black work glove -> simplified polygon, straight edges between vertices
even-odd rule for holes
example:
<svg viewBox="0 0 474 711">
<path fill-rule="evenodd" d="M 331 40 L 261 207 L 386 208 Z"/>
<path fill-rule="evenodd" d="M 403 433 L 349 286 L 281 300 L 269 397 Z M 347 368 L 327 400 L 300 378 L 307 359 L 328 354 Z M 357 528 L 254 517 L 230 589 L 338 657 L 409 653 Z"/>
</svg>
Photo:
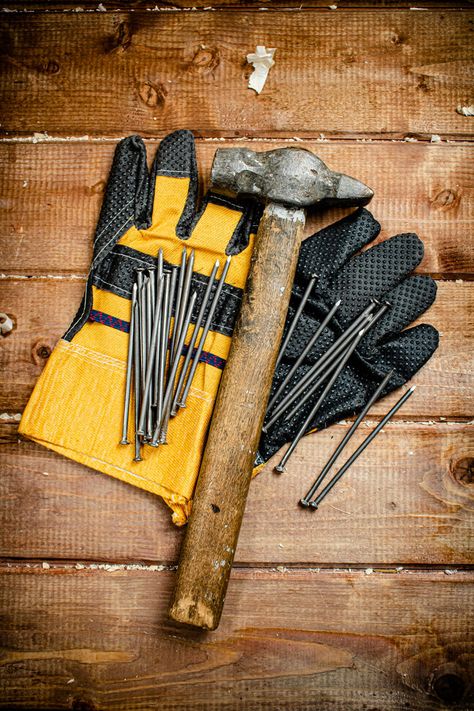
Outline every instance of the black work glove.
<svg viewBox="0 0 474 711">
<path fill-rule="evenodd" d="M 275 375 L 272 387 L 272 397 L 324 317 L 339 298 L 342 302 L 337 312 L 281 394 L 276 404 L 296 385 L 315 362 L 354 321 L 373 298 L 390 301 L 391 306 L 375 325 L 364 336 L 307 430 L 322 429 L 361 410 L 387 372 L 393 369 L 394 373 L 382 396 L 403 385 L 426 363 L 438 346 L 439 334 L 433 326 L 424 324 L 402 331 L 434 302 L 437 286 L 431 277 L 411 274 L 423 258 L 424 249 L 421 240 L 414 234 L 397 235 L 355 256 L 358 251 L 377 237 L 381 226 L 366 209 L 360 209 L 347 217 L 315 234 L 304 241 L 300 252 L 285 331 L 290 324 L 299 301 L 311 277 L 317 275 L 316 283 Z M 322 390 L 323 385 L 298 410 L 291 419 L 285 420 L 285 413 L 262 435 L 255 466 L 263 464 L 284 444 L 292 440 L 308 415 Z"/>
</svg>

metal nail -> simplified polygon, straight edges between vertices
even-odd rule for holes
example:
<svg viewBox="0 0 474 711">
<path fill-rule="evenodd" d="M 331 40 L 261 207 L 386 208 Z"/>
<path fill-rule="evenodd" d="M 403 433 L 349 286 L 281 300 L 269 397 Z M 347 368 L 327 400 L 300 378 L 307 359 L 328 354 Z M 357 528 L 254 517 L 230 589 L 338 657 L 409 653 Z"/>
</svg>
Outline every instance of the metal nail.
<svg viewBox="0 0 474 711">
<path fill-rule="evenodd" d="M 308 299 L 316 281 L 316 275 L 313 275 L 309 281 L 295 313 L 286 335 L 281 345 L 275 366 L 275 370 L 277 369 L 284 355 L 291 337 L 294 331 Z"/>
<path fill-rule="evenodd" d="M 138 427 L 140 404 L 141 381 L 140 366 L 140 362 L 141 348 L 139 328 L 135 326 L 134 333 L 134 350 L 133 354 L 134 362 L 134 395 L 135 429 L 135 454 L 134 461 L 138 462 L 142 461 L 141 452 L 141 443 L 140 436 L 138 433 Z M 139 313 L 138 296 L 135 306 L 134 323 L 138 326 L 140 317 Z"/>
<path fill-rule="evenodd" d="M 192 362 L 183 390 L 178 406 L 181 408 L 185 408 L 187 399 L 196 371 L 206 338 L 209 332 L 213 317 L 217 308 L 220 295 L 222 291 L 232 258 L 228 256 L 224 265 L 223 270 L 215 291 L 198 345 L 195 353 Z"/>
<path fill-rule="evenodd" d="M 293 365 L 267 406 L 267 413 L 269 413 L 271 409 L 283 391 L 285 387 L 292 378 L 307 355 L 315 344 L 326 327 L 333 318 L 341 303 L 341 300 L 337 300 L 308 342 L 302 352 Z"/>
<path fill-rule="evenodd" d="M 180 306 L 179 314 L 175 315 L 175 325 L 176 337 L 174 341 L 174 348 L 172 348 L 171 352 L 174 356 L 178 350 L 177 347 L 177 343 L 183 327 L 188 304 L 192 281 L 193 269 L 194 268 L 195 254 L 194 250 L 192 250 L 187 261 Z"/>
<path fill-rule="evenodd" d="M 169 370 L 168 383 L 163 402 L 163 415 L 162 422 L 157 424 L 153 434 L 152 443 L 156 443 L 159 437 L 162 444 L 166 444 L 166 437 L 170 414 L 174 388 L 174 383 L 186 335 L 190 324 L 197 295 L 194 291 L 189 300 L 188 306 L 180 335 L 177 344 L 177 351 Z"/>
<path fill-rule="evenodd" d="M 313 509 L 317 509 L 321 502 L 337 482 L 377 435 L 384 426 L 403 405 L 406 401 L 414 392 L 416 386 L 412 386 L 398 401 L 370 434 L 362 443 L 320 493 L 310 505 Z"/>
<path fill-rule="evenodd" d="M 333 465 L 351 438 L 361 422 L 372 406 L 379 398 L 393 375 L 394 369 L 387 373 L 366 404 L 327 462 L 316 480 L 305 496 L 301 501 L 305 501 L 308 507 L 310 502 L 319 486 L 322 482 Z"/>
<path fill-rule="evenodd" d="M 122 428 L 122 437 L 120 444 L 126 445 L 130 443 L 128 439 L 128 431 L 131 391 L 133 359 L 134 335 L 135 309 L 137 294 L 137 286 L 135 282 L 132 288 L 132 292 L 130 318 L 128 340 L 128 348 L 126 374 L 126 378 L 124 404 Z"/>
<path fill-rule="evenodd" d="M 309 425 L 314 418 L 333 386 L 335 382 L 346 365 L 350 357 L 354 351 L 362 337 L 365 331 L 361 329 L 331 377 L 314 406 L 304 421 L 279 464 L 275 467 L 275 471 L 282 472 L 286 470 L 285 466 L 288 460 L 298 443 L 305 433 Z"/>
<path fill-rule="evenodd" d="M 291 419 L 296 413 L 315 392 L 334 369 L 339 361 L 344 355 L 344 351 L 338 351 L 337 349 L 326 363 L 323 372 L 320 372 L 318 378 L 311 387 L 297 403 L 289 413 L 285 415 L 285 419 Z M 370 314 L 367 318 L 367 322 L 364 328 L 365 332 L 371 329 L 390 306 L 389 302 L 385 302 L 375 314 Z M 279 414 L 273 421 L 280 418 L 282 414 Z M 305 386 L 307 387 L 313 381 L 311 381 Z M 380 303 L 376 300 L 374 300 L 376 304 Z M 356 334 L 354 333 L 351 340 Z"/>
<path fill-rule="evenodd" d="M 145 435 L 145 425 L 151 414 L 151 387 L 157 350 L 158 336 L 161 323 L 162 282 L 160 281 L 158 285 L 158 293 L 153 314 L 153 327 L 151 337 L 151 341 L 148 356 L 144 390 L 143 390 L 138 429 L 138 434 Z M 147 435 L 152 436 L 153 432 L 150 433 L 149 421 L 147 427 Z"/>
<path fill-rule="evenodd" d="M 174 311 L 174 325 L 171 345 L 170 354 L 174 354 L 176 347 L 176 341 L 179 334 L 179 318 L 181 310 L 181 306 L 183 299 L 183 291 L 186 273 L 187 255 L 186 248 L 183 248 L 179 270 L 176 297 L 176 305 Z"/>
<path fill-rule="evenodd" d="M 291 404 L 324 369 L 324 368 L 335 360 L 346 348 L 362 325 L 366 323 L 370 314 L 376 306 L 376 302 L 372 301 L 369 305 L 341 335 L 333 344 L 311 367 L 300 380 L 285 396 L 277 405 L 276 409 L 271 413 L 271 418 L 265 422 L 262 432 L 267 432 L 272 425 Z"/>
<path fill-rule="evenodd" d="M 157 345 L 159 365 L 157 388 L 157 393 L 156 420 L 155 427 L 162 422 L 163 411 L 163 398 L 165 383 L 165 374 L 167 351 L 168 334 L 167 329 L 167 321 L 169 310 L 170 286 L 171 276 L 169 272 L 164 272 L 162 282 L 162 298 L 160 320 L 160 324 L 158 328 L 159 339 Z M 157 448 L 159 441 L 154 441 L 153 436 L 149 444 Z"/>
<path fill-rule="evenodd" d="M 193 333 L 191 337 L 187 353 L 181 371 L 176 388 L 171 410 L 171 416 L 175 416 L 178 410 L 181 390 L 185 381 L 187 371 L 192 358 L 197 338 L 205 312 L 209 302 L 211 292 L 214 284 L 217 271 L 219 267 L 218 259 L 215 263 L 206 288 L 198 315 L 194 327 Z"/>
</svg>

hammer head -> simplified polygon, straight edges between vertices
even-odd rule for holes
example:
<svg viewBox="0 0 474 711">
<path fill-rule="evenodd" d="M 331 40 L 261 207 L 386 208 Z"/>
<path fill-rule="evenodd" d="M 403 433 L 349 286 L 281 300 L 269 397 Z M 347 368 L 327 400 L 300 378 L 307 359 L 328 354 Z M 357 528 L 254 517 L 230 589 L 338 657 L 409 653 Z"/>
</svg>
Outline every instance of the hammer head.
<svg viewBox="0 0 474 711">
<path fill-rule="evenodd" d="M 265 201 L 274 202 L 293 207 L 304 208 L 322 201 L 326 204 L 349 205 L 366 205 L 373 196 L 373 191 L 363 183 L 347 175 L 330 170 L 321 159 L 308 150 L 294 147 L 288 147 L 264 152 L 256 152 L 246 148 L 217 149 L 211 172 L 211 180 L 214 185 L 238 194 L 253 196 Z"/>
</svg>

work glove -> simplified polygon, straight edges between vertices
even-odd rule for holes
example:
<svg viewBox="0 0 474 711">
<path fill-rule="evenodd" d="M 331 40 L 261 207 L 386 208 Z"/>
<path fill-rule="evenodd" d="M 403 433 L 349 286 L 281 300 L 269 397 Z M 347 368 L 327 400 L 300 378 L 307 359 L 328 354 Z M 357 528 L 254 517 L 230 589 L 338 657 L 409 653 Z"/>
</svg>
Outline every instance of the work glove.
<svg viewBox="0 0 474 711">
<path fill-rule="evenodd" d="M 207 194 L 197 212 L 197 170 L 193 135 L 187 131 L 175 131 L 160 143 L 151 171 L 147 169 L 146 150 L 141 138 L 133 136 L 122 141 L 117 147 L 95 236 L 92 263 L 83 300 L 71 326 L 55 348 L 33 392 L 20 424 L 22 434 L 72 459 L 163 497 L 172 510 L 174 523 L 183 524 L 189 513 L 190 501 L 199 469 L 203 446 L 221 375 L 229 349 L 234 322 L 241 300 L 249 268 L 253 235 L 258 216 L 254 202 L 233 200 L 214 194 Z M 232 256 L 227 276 L 184 410 L 169 422 L 168 444 L 155 449 L 145 446 L 142 450 L 143 462 L 133 462 L 133 446 L 120 446 L 132 291 L 136 268 L 155 267 L 158 250 L 162 247 L 165 265 L 179 265 L 184 245 L 195 250 L 192 290 L 198 293 L 194 314 L 198 312 L 215 260 L 220 259 L 219 279 L 227 254 Z"/>
<path fill-rule="evenodd" d="M 298 383 L 308 370 L 369 304 L 372 298 L 390 303 L 388 310 L 364 336 L 312 421 L 308 425 L 307 432 L 322 429 L 361 410 L 386 374 L 393 369 L 393 375 L 381 396 L 401 386 L 413 377 L 438 347 L 439 334 L 432 325 L 424 324 L 403 331 L 432 304 L 436 295 L 436 284 L 431 277 L 411 274 L 423 258 L 424 249 L 421 240 L 414 234 L 399 234 L 360 253 L 356 253 L 374 240 L 380 231 L 380 225 L 366 209 L 360 209 L 304 241 L 300 252 L 285 330 L 289 327 L 300 299 L 310 279 L 316 275 L 316 282 L 279 365 L 272 386 L 272 397 L 332 306 L 340 299 L 340 307 L 283 391 L 277 403 Z M 262 436 L 255 465 L 259 468 L 283 445 L 293 439 L 312 409 L 324 384 L 287 420 L 284 413 Z"/>
</svg>

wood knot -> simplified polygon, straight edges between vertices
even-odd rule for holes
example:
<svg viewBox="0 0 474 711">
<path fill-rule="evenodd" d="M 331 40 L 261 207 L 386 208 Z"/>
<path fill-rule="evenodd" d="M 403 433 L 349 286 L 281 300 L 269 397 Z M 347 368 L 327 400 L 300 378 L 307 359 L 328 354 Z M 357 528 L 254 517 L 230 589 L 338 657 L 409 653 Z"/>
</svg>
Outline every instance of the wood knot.
<svg viewBox="0 0 474 711">
<path fill-rule="evenodd" d="M 445 705 L 458 705 L 464 699 L 468 685 L 464 672 L 456 663 L 446 663 L 434 671 L 430 684 L 431 690 Z"/>
<path fill-rule="evenodd" d="M 464 486 L 468 486 L 474 483 L 474 457 L 463 457 L 450 463 L 450 471 L 453 478 L 460 484 Z"/>
<path fill-rule="evenodd" d="M 37 365 L 42 366 L 49 357 L 52 351 L 52 349 L 50 345 L 42 341 L 38 341 L 33 345 L 32 350 L 32 358 L 33 362 Z"/>
<path fill-rule="evenodd" d="M 91 194 L 103 194 L 105 191 L 106 184 L 104 180 L 100 180 L 97 182 L 89 188 Z"/>
<path fill-rule="evenodd" d="M 37 66 L 38 71 L 44 74 L 53 75 L 59 73 L 60 69 L 60 66 L 58 62 L 54 60 L 48 60 L 50 61 L 45 60 L 45 61 Z"/>
<path fill-rule="evenodd" d="M 206 75 L 211 73 L 220 65 L 220 53 L 218 47 L 209 47 L 201 45 L 195 53 L 189 66 L 189 71 L 198 75 Z"/>
<path fill-rule="evenodd" d="M 155 107 L 164 104 L 168 92 L 164 84 L 154 84 L 150 82 L 139 85 L 138 90 L 139 96 L 143 103 L 150 107 Z"/>
<path fill-rule="evenodd" d="M 129 21 L 121 21 L 117 26 L 113 34 L 106 39 L 105 46 L 105 51 L 108 53 L 118 53 L 126 51 L 130 47 L 133 33 Z"/>
<path fill-rule="evenodd" d="M 430 198 L 430 202 L 434 208 L 440 211 L 445 211 L 450 210 L 458 206 L 461 199 L 461 195 L 460 191 L 448 188 L 443 188 L 434 193 Z"/>
<path fill-rule="evenodd" d="M 407 41 L 407 37 L 400 33 L 394 30 L 388 32 L 386 36 L 389 43 L 395 46 L 403 45 Z"/>
</svg>

